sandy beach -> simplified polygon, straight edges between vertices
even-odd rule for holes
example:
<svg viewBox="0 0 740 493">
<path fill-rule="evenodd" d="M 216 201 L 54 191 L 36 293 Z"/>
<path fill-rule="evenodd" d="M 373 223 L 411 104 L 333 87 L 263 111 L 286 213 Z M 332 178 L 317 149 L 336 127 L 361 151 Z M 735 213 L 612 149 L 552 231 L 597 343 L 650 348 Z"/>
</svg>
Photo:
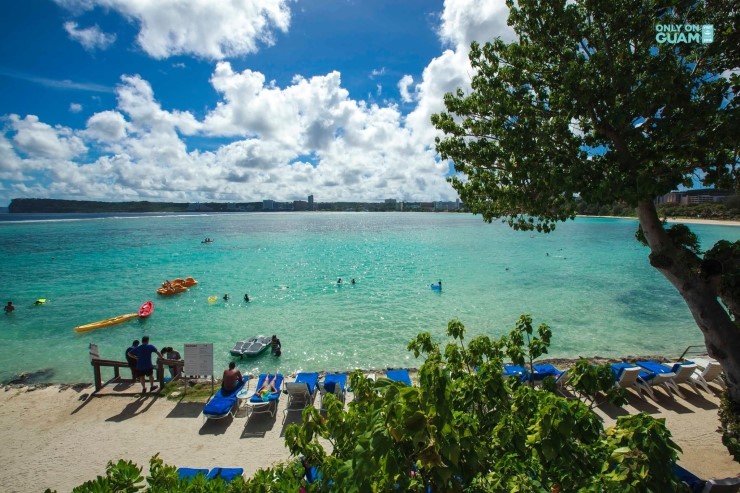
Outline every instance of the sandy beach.
<svg viewBox="0 0 740 493">
<path fill-rule="evenodd" d="M 40 388 L 7 386 L 0 394 L 0 460 L 4 465 L 0 474 L 0 484 L 3 492 L 41 492 L 47 487 L 63 492 L 104 473 L 107 461 L 125 458 L 143 466 L 146 474 L 150 457 L 158 452 L 166 463 L 180 467 L 242 467 L 248 477 L 260 468 L 289 459 L 289 454 L 283 443 L 286 425 L 300 419 L 299 413 L 290 413 L 287 421 L 283 424 L 283 412 L 287 399 L 281 399 L 275 419 L 265 414 L 254 415 L 247 424 L 244 408 L 240 409 L 236 418 L 205 422 L 200 414 L 204 404 L 180 402 L 153 395 L 135 396 L 127 383 L 105 387 L 99 396 L 92 396 L 93 387 L 52 386 Z M 624 409 L 601 406 L 596 412 L 610 425 L 621 414 L 643 412 L 665 418 L 675 440 L 684 451 L 679 461 L 684 467 L 705 478 L 728 477 L 740 474 L 740 465 L 734 462 L 721 443 L 717 413 L 719 399 L 716 395 L 698 394 L 684 388 L 685 399 L 671 399 L 661 390 L 656 391 L 656 400 L 643 401 L 634 394 Z"/>
</svg>

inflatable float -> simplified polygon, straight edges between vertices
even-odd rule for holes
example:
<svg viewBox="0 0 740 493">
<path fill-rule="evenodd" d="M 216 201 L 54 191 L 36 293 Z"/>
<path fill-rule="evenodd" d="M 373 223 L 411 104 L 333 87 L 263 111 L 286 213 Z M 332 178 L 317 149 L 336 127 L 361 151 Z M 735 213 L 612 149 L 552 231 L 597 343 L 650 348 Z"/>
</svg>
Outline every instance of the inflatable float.
<svg viewBox="0 0 740 493">
<path fill-rule="evenodd" d="M 152 311 L 153 313 L 154 306 L 153 302 L 148 300 L 142 304 L 138 311 L 138 316 L 141 318 L 145 318 L 151 315 Z"/>
</svg>

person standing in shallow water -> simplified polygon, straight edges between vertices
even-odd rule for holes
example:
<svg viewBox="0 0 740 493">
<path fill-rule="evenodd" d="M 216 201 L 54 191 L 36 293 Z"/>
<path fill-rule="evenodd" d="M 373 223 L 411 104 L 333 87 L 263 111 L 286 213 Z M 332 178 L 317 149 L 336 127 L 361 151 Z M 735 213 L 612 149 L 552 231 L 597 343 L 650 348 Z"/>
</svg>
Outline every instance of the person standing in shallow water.
<svg viewBox="0 0 740 493">
<path fill-rule="evenodd" d="M 279 357 L 281 354 L 281 343 L 279 339 L 278 339 L 276 335 L 273 335 L 272 338 L 271 344 L 272 350 L 272 354 Z"/>
<path fill-rule="evenodd" d="M 12 313 L 13 312 L 15 308 L 12 302 L 13 301 L 8 301 L 6 306 L 4 308 L 5 313 L 8 314 Z"/>
<path fill-rule="evenodd" d="M 244 301 L 246 302 L 250 302 L 250 299 L 248 294 L 245 294 L 244 297 Z"/>
</svg>

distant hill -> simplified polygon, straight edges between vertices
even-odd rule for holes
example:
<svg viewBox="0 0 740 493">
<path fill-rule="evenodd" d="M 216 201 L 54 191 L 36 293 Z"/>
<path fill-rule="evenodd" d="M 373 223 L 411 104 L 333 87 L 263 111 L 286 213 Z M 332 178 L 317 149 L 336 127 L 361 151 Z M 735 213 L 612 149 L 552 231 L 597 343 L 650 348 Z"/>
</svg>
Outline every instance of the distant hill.
<svg viewBox="0 0 740 493">
<path fill-rule="evenodd" d="M 8 209 L 9 213 L 83 213 L 128 212 L 134 213 L 151 212 L 183 212 L 188 210 L 189 203 L 153 202 L 144 201 L 136 202 L 112 202 L 82 201 L 47 199 L 12 199 Z"/>
</svg>

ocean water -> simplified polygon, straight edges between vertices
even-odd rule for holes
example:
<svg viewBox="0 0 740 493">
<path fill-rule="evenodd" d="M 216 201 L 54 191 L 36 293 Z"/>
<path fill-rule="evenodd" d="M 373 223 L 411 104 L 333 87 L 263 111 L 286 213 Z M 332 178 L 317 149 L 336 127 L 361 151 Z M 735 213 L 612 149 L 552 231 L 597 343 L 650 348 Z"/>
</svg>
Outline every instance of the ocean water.
<svg viewBox="0 0 740 493">
<path fill-rule="evenodd" d="M 647 263 L 648 250 L 634 240 L 635 220 L 585 217 L 560 225 L 552 235 L 516 232 L 501 223 L 485 224 L 480 217 L 465 214 L 395 213 L 242 213 L 210 215 L 0 215 L 0 302 L 14 301 L 15 313 L 0 316 L 0 380 L 4 381 L 19 373 L 45 370 L 40 380 L 61 383 L 93 381 L 87 344 L 97 343 L 103 358 L 120 359 L 132 340 L 148 334 L 156 347 L 173 346 L 182 353 L 183 343 L 213 342 L 216 374 L 232 360 L 229 351 L 236 341 L 255 335 L 279 335 L 284 353 L 279 359 L 266 353 L 256 358 L 237 360 L 243 372 L 368 369 L 420 366 L 405 346 L 419 332 L 426 331 L 444 341 L 447 322 L 455 317 L 465 324 L 468 336 L 483 334 L 497 336 L 508 333 L 521 313 L 531 313 L 536 324 L 547 323 L 555 333 L 549 355 L 558 357 L 678 354 L 688 345 L 704 342 L 683 301 L 672 286 Z M 89 332 L 75 333 L 73 327 L 137 310 L 146 299 L 156 304 L 151 317 Z M 718 239 L 740 240 L 739 227 L 691 225 L 707 249 Z M 170 297 L 157 296 L 156 290 L 165 279 L 194 276 L 200 283 L 184 293 Z M 442 292 L 430 290 L 430 283 L 443 280 Z M 48 298 L 46 305 L 34 306 L 36 298 Z M 207 236 L 216 239 L 212 244 L 200 243 Z M 242 301 L 247 292 L 252 302 Z"/>
</svg>

